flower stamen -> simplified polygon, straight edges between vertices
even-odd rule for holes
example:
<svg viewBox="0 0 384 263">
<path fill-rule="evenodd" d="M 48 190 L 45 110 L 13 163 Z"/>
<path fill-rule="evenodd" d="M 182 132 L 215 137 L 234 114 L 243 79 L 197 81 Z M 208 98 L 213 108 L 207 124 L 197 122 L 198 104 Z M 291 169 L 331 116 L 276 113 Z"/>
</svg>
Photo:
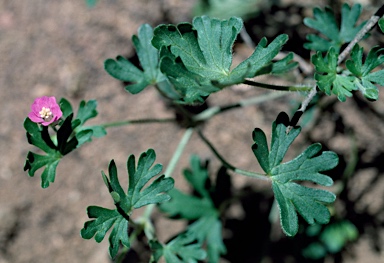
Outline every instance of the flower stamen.
<svg viewBox="0 0 384 263">
<path fill-rule="evenodd" d="M 45 121 L 49 121 L 54 117 L 50 109 L 51 108 L 46 107 L 42 107 L 41 111 L 39 113 L 41 118 L 45 120 Z"/>
</svg>

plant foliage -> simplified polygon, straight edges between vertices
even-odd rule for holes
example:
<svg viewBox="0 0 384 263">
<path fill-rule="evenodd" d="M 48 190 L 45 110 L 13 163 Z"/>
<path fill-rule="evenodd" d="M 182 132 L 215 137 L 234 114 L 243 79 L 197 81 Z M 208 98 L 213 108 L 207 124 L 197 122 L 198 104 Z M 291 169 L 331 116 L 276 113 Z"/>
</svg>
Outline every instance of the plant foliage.
<svg viewBox="0 0 384 263">
<path fill-rule="evenodd" d="M 217 262 L 221 254 L 225 253 L 226 249 L 223 243 L 221 231 L 222 225 L 220 220 L 219 213 L 212 198 L 213 193 L 218 189 L 211 188 L 207 168 L 201 165 L 201 162 L 198 156 L 193 155 L 191 158 L 191 169 L 186 169 L 184 172 L 184 176 L 196 192 L 198 196 L 184 194 L 180 191 L 176 189 L 172 189 L 169 193 L 172 198 L 169 202 L 165 202 L 160 205 L 160 209 L 172 217 L 179 217 L 190 220 L 197 220 L 188 226 L 186 233 L 187 235 L 195 238 L 201 246 L 205 241 L 207 246 L 209 262 Z"/>
<path fill-rule="evenodd" d="M 76 119 L 73 119 L 73 109 L 69 102 L 62 98 L 60 102 L 60 107 L 63 113 L 63 120 L 58 123 L 59 128 L 56 135 L 51 137 L 48 126 L 41 126 L 33 122 L 27 117 L 24 122 L 24 127 L 26 131 L 26 135 L 29 143 L 37 147 L 47 154 L 43 155 L 32 152 L 28 152 L 26 161 L 23 169 L 28 172 L 29 176 L 34 176 L 35 172 L 41 168 L 45 167 L 41 175 L 42 182 L 41 183 L 42 188 L 47 188 L 49 184 L 54 182 L 56 174 L 56 169 L 59 162 L 63 156 L 69 153 L 83 144 L 90 141 L 92 136 L 97 137 L 103 137 L 106 133 L 104 128 L 100 126 L 84 126 L 85 122 L 90 119 L 96 117 L 97 113 L 96 109 L 97 103 L 94 99 L 87 102 L 83 101 L 80 104 Z"/>
<path fill-rule="evenodd" d="M 366 21 L 356 25 L 362 10 L 361 4 L 356 4 L 351 7 L 346 3 L 342 5 L 341 18 L 341 24 L 339 25 L 335 16 L 331 8 L 327 7 L 323 10 L 317 7 L 313 9 L 314 18 L 305 18 L 304 23 L 305 25 L 318 31 L 322 36 L 311 34 L 307 35 L 307 39 L 309 42 L 304 44 L 304 48 L 316 51 L 326 52 L 332 47 L 334 48 L 336 53 L 339 53 L 341 46 L 346 43 L 349 43 L 364 26 Z"/>
<path fill-rule="evenodd" d="M 253 54 L 247 59 L 231 70 L 232 60 L 232 47 L 243 25 L 242 19 L 235 17 L 225 20 L 212 19 L 206 16 L 195 17 L 192 23 L 181 23 L 177 25 L 161 25 L 155 28 L 152 42 L 153 46 L 160 50 L 161 57 L 160 64 L 160 70 L 167 76 L 174 86 L 174 87 L 182 96 L 183 102 L 188 103 L 203 102 L 206 97 L 226 86 L 242 83 L 244 79 L 254 77 L 262 74 L 277 73 L 288 70 L 297 65 L 291 62 L 292 55 L 281 61 L 274 67 L 272 60 L 279 52 L 288 39 L 288 35 L 281 35 L 277 37 L 268 45 L 265 37 L 260 41 Z"/>
<path fill-rule="evenodd" d="M 303 256 L 307 258 L 316 259 L 324 258 L 328 254 L 332 254 L 340 252 L 346 245 L 347 243 L 355 240 L 358 238 L 359 234 L 358 230 L 354 224 L 347 220 L 344 220 L 336 222 L 331 223 L 324 227 L 323 231 L 319 225 L 314 225 L 310 226 L 307 230 L 307 235 L 312 236 L 318 236 L 318 240 L 309 244 L 309 245 L 302 250 Z"/>
<path fill-rule="evenodd" d="M 382 32 L 384 33 L 384 18 L 381 18 L 378 22 L 378 24 Z"/>
<path fill-rule="evenodd" d="M 151 42 L 153 35 L 153 30 L 149 24 L 143 24 L 138 31 L 138 36 L 133 35 L 132 40 L 142 69 L 138 68 L 128 60 L 121 56 L 117 56 L 116 59 L 107 59 L 104 63 L 105 70 L 112 76 L 117 79 L 122 81 L 129 82 L 125 89 L 132 94 L 137 94 L 150 85 L 156 85 L 160 91 L 166 96 L 172 99 L 177 99 L 180 97 L 177 92 L 175 92 L 167 78 L 159 69 L 159 57 L 158 50 L 152 46 Z"/>
<path fill-rule="evenodd" d="M 375 84 L 384 85 L 384 70 L 372 71 L 384 62 L 384 56 L 382 55 L 383 49 L 376 47 L 371 49 L 363 64 L 363 49 L 356 44 L 352 50 L 350 59 L 346 61 L 346 67 L 350 71 L 338 72 L 337 63 L 338 56 L 334 48 L 331 48 L 327 54 L 323 57 L 320 51 L 313 55 L 311 60 L 315 67 L 316 72 L 314 76 L 317 82 L 318 87 L 328 95 L 335 94 L 340 101 L 345 101 L 347 96 L 348 97 L 352 96 L 352 90 L 360 90 L 367 99 L 374 100 L 378 100 L 378 90 Z"/>
<path fill-rule="evenodd" d="M 325 186 L 330 186 L 334 183 L 331 178 L 319 172 L 330 170 L 338 164 L 338 157 L 334 152 L 328 151 L 323 151 L 320 156 L 321 145 L 317 143 L 310 146 L 302 153 L 294 159 L 288 162 L 282 163 L 284 157 L 289 147 L 301 131 L 301 127 L 293 127 L 288 133 L 289 119 L 285 113 L 280 113 L 272 127 L 271 149 L 269 151 L 265 133 L 260 129 L 256 128 L 253 133 L 253 137 L 254 143 L 252 147 L 254 153 L 262 168 L 272 180 L 272 188 L 279 207 L 281 224 L 284 233 L 290 236 L 296 235 L 298 228 L 298 221 L 297 212 L 310 224 L 318 223 L 325 224 L 329 222 L 330 214 L 325 204 L 333 203 L 335 199 L 335 195 L 329 191 L 307 187 L 296 183 L 295 181 L 308 181 Z"/>
<path fill-rule="evenodd" d="M 153 252 L 151 262 L 157 262 L 162 256 L 165 260 L 165 262 L 180 263 L 188 262 L 189 263 L 196 263 L 206 258 L 206 253 L 201 247 L 201 245 L 196 243 L 193 235 L 181 234 L 169 242 L 165 246 L 157 241 L 150 241 L 150 245 Z"/>
<path fill-rule="evenodd" d="M 374 69 L 381 65 L 384 61 L 384 57 L 382 54 L 384 49 L 377 46 L 372 48 L 369 52 L 363 64 L 362 60 L 363 56 L 363 48 L 361 48 L 356 44 L 353 49 L 351 53 L 351 59 L 346 61 L 346 66 L 349 71 L 353 74 L 354 78 L 353 83 L 357 89 L 361 91 L 365 97 L 371 100 L 378 100 L 378 89 L 375 84 L 380 84 L 378 85 L 384 86 L 384 71 L 383 69 L 373 72 Z"/>
<path fill-rule="evenodd" d="M 152 167 L 155 161 L 156 157 L 154 150 L 150 149 L 141 154 L 136 168 L 135 163 L 135 155 L 130 155 L 127 162 L 127 166 L 129 178 L 129 183 L 127 192 L 126 194 L 120 184 L 117 174 L 117 169 L 113 159 L 110 163 L 109 168 L 109 178 L 102 172 L 103 179 L 114 201 L 116 208 L 112 210 L 96 206 L 88 206 L 87 213 L 89 218 L 95 218 L 94 220 L 88 221 L 84 224 L 84 227 L 81 231 L 81 236 L 86 239 L 91 239 L 94 235 L 96 242 L 101 242 L 104 238 L 108 230 L 113 226 L 113 229 L 109 237 L 109 253 L 113 259 L 117 254 L 120 243 L 126 247 L 130 246 L 128 235 L 128 226 L 129 218 L 133 210 L 149 204 L 156 204 L 170 199 L 170 196 L 166 192 L 173 188 L 174 180 L 171 178 L 167 178 L 163 175 L 159 176 L 148 186 L 144 188 L 147 183 L 161 172 L 162 168 L 162 164 L 157 164 Z"/>
</svg>

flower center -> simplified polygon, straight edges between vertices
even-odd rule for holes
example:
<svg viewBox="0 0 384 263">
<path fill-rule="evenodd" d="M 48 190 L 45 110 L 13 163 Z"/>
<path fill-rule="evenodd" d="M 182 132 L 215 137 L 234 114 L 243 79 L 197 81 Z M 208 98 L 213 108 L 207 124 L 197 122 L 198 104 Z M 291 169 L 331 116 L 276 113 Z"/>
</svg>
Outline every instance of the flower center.
<svg viewBox="0 0 384 263">
<path fill-rule="evenodd" d="M 43 121 L 50 121 L 53 117 L 53 115 L 50 109 L 51 108 L 42 107 L 41 111 L 39 113 L 41 118 L 45 120 Z"/>
</svg>

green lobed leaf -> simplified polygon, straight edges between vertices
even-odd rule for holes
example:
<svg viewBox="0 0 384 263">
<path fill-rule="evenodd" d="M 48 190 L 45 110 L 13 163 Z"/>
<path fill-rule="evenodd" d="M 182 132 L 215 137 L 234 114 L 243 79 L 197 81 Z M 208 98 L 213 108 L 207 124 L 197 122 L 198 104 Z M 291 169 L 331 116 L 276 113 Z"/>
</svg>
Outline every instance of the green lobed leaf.
<svg viewBox="0 0 384 263">
<path fill-rule="evenodd" d="M 297 67 L 298 63 L 298 62 L 293 61 L 294 56 L 295 55 L 291 52 L 282 59 L 273 63 L 271 73 L 274 74 L 280 74 L 285 73 Z"/>
<path fill-rule="evenodd" d="M 313 77 L 316 79 L 319 89 L 326 93 L 328 95 L 335 94 L 338 98 L 342 102 L 346 101 L 346 97 L 352 97 L 352 91 L 358 89 L 354 83 L 355 77 L 342 74 L 338 74 L 337 69 L 337 59 L 338 55 L 332 46 L 323 59 L 321 52 L 317 52 L 316 54 L 312 56 L 311 60 L 315 68 L 316 72 Z"/>
<path fill-rule="evenodd" d="M 222 228 L 222 224 L 220 220 L 215 216 L 206 215 L 201 217 L 189 226 L 187 230 L 187 234 L 194 235 L 199 243 L 203 244 L 205 240 L 207 244 L 207 251 L 209 262 L 214 263 L 219 261 L 220 255 L 226 254 L 227 251 L 224 242 L 223 244 Z"/>
<path fill-rule="evenodd" d="M 89 218 L 96 218 L 95 220 L 87 221 L 81 231 L 82 238 L 91 239 L 94 235 L 97 242 L 101 242 L 104 238 L 108 230 L 113 226 L 113 229 L 109 237 L 109 251 L 112 258 L 116 257 L 120 244 L 129 247 L 128 226 L 128 220 L 133 210 L 142 206 L 149 204 L 154 204 L 171 199 L 166 192 L 173 188 L 174 182 L 172 178 L 166 178 L 162 175 L 157 177 L 147 188 L 142 189 L 149 181 L 160 173 L 162 166 L 158 164 L 152 167 L 156 157 L 155 153 L 151 148 L 140 155 L 137 167 L 137 170 L 135 166 L 135 159 L 133 155 L 129 156 L 127 163 L 127 167 L 129 176 L 129 184 L 127 194 L 124 191 L 119 182 L 116 165 L 113 159 L 110 163 L 108 171 L 109 177 L 102 171 L 102 177 L 115 203 L 116 209 L 112 210 L 100 207 L 91 206 L 87 209 Z"/>
<path fill-rule="evenodd" d="M 95 118 L 98 114 L 97 109 L 96 111 L 97 105 L 97 100 L 91 100 L 87 101 L 81 100 L 76 117 L 72 122 L 72 129 L 74 129 L 75 137 L 77 141 L 77 144 L 73 144 L 73 148 L 70 149 L 70 151 L 81 146 L 84 143 L 92 141 L 92 137 L 100 138 L 106 135 L 107 133 L 104 127 L 99 125 L 88 126 L 84 125 L 89 119 Z M 60 99 L 60 106 L 63 112 L 63 116 L 65 115 L 64 112 L 71 113 L 73 112 L 71 104 L 65 99 Z"/>
<path fill-rule="evenodd" d="M 380 18 L 378 22 L 378 24 L 382 32 L 384 33 L 384 18 Z"/>
<path fill-rule="evenodd" d="M 26 130 L 26 135 L 29 143 L 35 146 L 44 151 L 47 155 L 42 155 L 29 151 L 24 165 L 24 171 L 28 171 L 28 176 L 33 177 L 36 171 L 43 167 L 45 167 L 41 175 L 41 188 L 47 188 L 49 184 L 54 182 L 55 178 L 56 170 L 58 164 L 62 157 L 62 155 L 57 147 L 51 139 L 48 131 L 48 127 L 44 126 L 40 126 L 36 123 L 32 122 L 29 118 L 26 118 L 24 122 L 24 127 Z"/>
<path fill-rule="evenodd" d="M 346 61 L 346 66 L 351 73 L 356 77 L 353 83 L 354 83 L 355 87 L 360 90 L 367 99 L 374 100 L 378 100 L 378 90 L 375 84 L 384 85 L 384 70 L 379 70 L 372 73 L 372 70 L 384 63 L 384 57 L 382 53 L 384 49 L 377 46 L 372 48 L 369 52 L 363 64 L 363 48 L 361 48 L 356 44 L 351 52 L 351 59 Z"/>
<path fill-rule="evenodd" d="M 64 98 L 61 98 L 59 102 L 59 105 L 61 110 L 63 114 L 62 118 L 66 118 L 71 114 L 73 113 L 73 109 L 69 101 Z"/>
<path fill-rule="evenodd" d="M 352 41 L 358 32 L 363 28 L 367 21 L 365 21 L 356 26 L 356 24 L 362 11 L 362 8 L 360 4 L 356 4 L 351 7 L 346 3 L 342 5 L 341 18 L 341 24 L 339 25 L 331 8 L 327 7 L 323 10 L 317 7 L 313 9 L 314 18 L 305 18 L 304 23 L 305 25 L 318 31 L 322 36 L 310 34 L 307 37 L 308 42 L 303 45 L 307 49 L 324 52 L 329 50 L 332 46 L 334 48 L 336 53 L 339 53 L 341 46 Z"/>
<path fill-rule="evenodd" d="M 171 201 L 165 202 L 160 205 L 160 209 L 165 212 L 171 217 L 181 217 L 186 219 L 191 220 L 197 219 L 208 213 L 208 214 L 212 212 L 212 210 L 216 211 L 210 199 L 202 198 L 204 199 L 193 196 L 187 195 L 176 189 L 173 189 L 168 192 L 171 197 Z"/>
<path fill-rule="evenodd" d="M 195 220 L 204 216 L 207 215 L 217 214 L 217 210 L 214 205 L 209 192 L 205 187 L 210 184 L 207 168 L 201 165 L 201 162 L 198 156 L 192 154 L 190 161 L 191 169 L 184 169 L 184 175 L 187 180 L 192 186 L 201 197 L 185 194 L 177 189 L 172 189 L 169 193 L 171 197 L 170 201 L 160 204 L 160 209 L 165 212 L 171 217 L 179 217 L 191 220 Z"/>
<path fill-rule="evenodd" d="M 202 165 L 201 161 L 198 155 L 192 155 L 190 158 L 190 164 L 191 168 L 184 169 L 183 173 L 187 181 L 191 184 L 193 188 L 201 197 L 210 198 L 210 194 L 207 188 L 207 184 L 209 181 L 208 171 L 206 166 Z"/>
<path fill-rule="evenodd" d="M 294 127 L 286 134 L 286 128 L 289 124 L 289 117 L 285 114 L 279 114 L 275 122 L 273 122 L 272 127 L 271 150 L 269 154 L 269 158 L 270 168 L 272 169 L 281 163 L 284 157 L 290 146 L 301 131 L 301 127 Z"/>
<path fill-rule="evenodd" d="M 183 101 L 187 103 L 202 102 L 212 93 L 217 91 L 226 86 L 242 83 L 244 79 L 257 76 L 263 74 L 284 72 L 297 64 L 291 63 L 292 55 L 288 55 L 287 57 L 274 67 L 273 66 L 272 60 L 281 49 L 288 39 L 288 35 L 280 35 L 268 45 L 265 37 L 261 40 L 255 51 L 249 58 L 238 65 L 235 69 L 231 70 L 232 60 L 232 47 L 243 25 L 242 19 L 235 17 L 226 20 L 212 19 L 206 16 L 194 18 L 192 24 L 186 23 L 181 23 L 177 25 L 161 25 L 155 28 L 152 42 L 153 46 L 160 50 L 161 57 L 160 64 L 161 71 L 167 76 L 174 86 L 176 90 L 182 93 Z"/>
<path fill-rule="evenodd" d="M 125 89 L 132 94 L 136 94 L 144 90 L 147 86 L 157 84 L 161 92 L 166 96 L 172 99 L 177 99 L 181 96 L 175 91 L 174 91 L 169 81 L 159 69 L 159 53 L 157 49 L 152 46 L 151 42 L 153 35 L 153 30 L 149 24 L 143 24 L 138 31 L 138 36 L 133 36 L 132 41 L 136 50 L 142 69 L 139 69 L 128 60 L 121 56 L 116 57 L 116 59 L 107 59 L 104 63 L 105 70 L 113 77 L 122 81 L 129 82 Z"/>
<path fill-rule="evenodd" d="M 189 262 L 187 263 L 195 263 L 206 258 L 206 252 L 202 249 L 200 244 L 195 243 L 195 239 L 194 236 L 186 234 L 181 234 L 169 242 L 165 245 L 163 245 L 157 241 L 150 240 L 150 244 L 151 248 L 155 256 L 152 262 L 157 262 L 163 256 L 166 262 L 179 263 Z"/>
<path fill-rule="evenodd" d="M 142 190 L 145 184 L 147 184 L 150 180 L 161 172 L 162 168 L 162 164 L 157 164 L 150 168 L 154 163 L 156 156 L 154 149 L 149 149 L 139 157 L 137 169 L 135 167 L 135 158 L 132 154 L 128 159 L 127 165 L 128 169 L 129 177 L 129 183 L 128 194 L 131 198 L 131 204 L 133 208 L 138 208 L 145 205 L 150 204 L 158 203 L 170 200 L 170 195 L 163 193 L 172 189 L 175 181 L 171 178 L 165 178 L 163 175 L 154 180 L 146 189 Z"/>
<path fill-rule="evenodd" d="M 56 173 L 56 169 L 61 157 L 60 155 L 56 155 L 50 154 L 44 156 L 31 152 L 29 152 L 24 166 L 24 171 L 28 171 L 29 176 L 33 177 L 35 172 L 39 169 L 45 166 L 45 167 L 41 175 L 41 186 L 42 188 L 46 188 L 50 185 L 49 184 L 54 182 Z"/>
<path fill-rule="evenodd" d="M 95 218 L 95 220 L 87 221 L 84 225 L 84 229 L 81 229 L 81 234 L 82 238 L 87 239 L 91 239 L 94 235 L 96 242 L 100 243 L 104 238 L 108 230 L 113 226 L 113 229 L 110 235 L 109 240 L 110 245 L 109 250 L 109 254 L 113 259 L 117 255 L 120 244 L 121 244 L 129 249 L 130 245 L 128 234 L 128 222 L 116 209 L 112 210 L 96 206 L 89 206 L 87 209 L 87 213 L 89 218 Z"/>
<path fill-rule="evenodd" d="M 280 113 L 272 127 L 271 148 L 269 152 L 266 142 L 265 135 L 260 129 L 255 129 L 253 136 L 255 142 L 252 148 L 256 157 L 264 170 L 270 177 L 272 181 L 272 187 L 280 212 L 280 219 L 282 228 L 285 234 L 289 236 L 295 236 L 298 230 L 298 213 L 310 224 L 318 223 L 325 224 L 329 222 L 330 214 L 327 208 L 324 204 L 328 204 L 334 202 L 335 198 L 334 194 L 326 190 L 316 189 L 300 185 L 295 181 L 308 181 L 325 186 L 330 186 L 334 183 L 331 178 L 321 173 L 334 168 L 338 163 L 338 156 L 333 152 L 327 151 L 323 152 L 319 155 L 321 148 L 321 144 L 314 144 L 310 146 L 302 153 L 292 160 L 284 163 L 281 163 L 289 147 L 300 132 L 300 127 L 293 127 L 287 134 L 287 128 L 289 125 L 289 119 L 286 113 Z"/>
<path fill-rule="evenodd" d="M 57 150 L 57 148 L 52 141 L 48 132 L 48 127 L 46 126 L 40 126 L 36 123 L 32 122 L 29 118 L 26 118 L 24 122 L 24 127 L 26 131 L 26 135 L 27 137 L 28 143 L 33 145 L 37 147 L 47 153 L 55 153 Z"/>
<path fill-rule="evenodd" d="M 97 101 L 95 100 L 90 100 L 86 102 L 87 101 L 82 100 L 80 103 L 79 108 L 77 113 L 76 118 L 80 120 L 80 125 L 84 124 L 86 121 L 97 116 L 98 113 L 96 109 L 97 105 Z"/>
<path fill-rule="evenodd" d="M 160 204 L 160 209 L 171 217 L 179 217 L 190 220 L 196 220 L 195 222 L 188 226 L 186 233 L 191 236 L 195 237 L 195 238 L 201 246 L 205 241 L 208 252 L 208 256 L 209 262 L 217 262 L 220 255 L 226 253 L 226 248 L 222 241 L 221 229 L 222 227 L 219 216 L 219 212 L 214 203 L 211 196 L 215 190 L 210 188 L 211 181 L 209 180 L 207 167 L 202 165 L 200 160 L 197 155 L 192 155 L 190 161 L 191 169 L 184 169 L 184 175 L 188 182 L 192 185 L 194 189 L 199 195 L 199 197 L 185 194 L 175 188 L 168 192 L 172 197 L 170 201 Z"/>
</svg>

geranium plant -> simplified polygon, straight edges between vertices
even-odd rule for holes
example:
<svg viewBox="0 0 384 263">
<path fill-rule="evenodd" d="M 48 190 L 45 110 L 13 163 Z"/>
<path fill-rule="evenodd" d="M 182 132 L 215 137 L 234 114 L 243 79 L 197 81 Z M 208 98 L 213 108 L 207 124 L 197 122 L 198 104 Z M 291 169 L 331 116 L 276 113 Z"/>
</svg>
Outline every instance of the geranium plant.
<svg viewBox="0 0 384 263">
<path fill-rule="evenodd" d="M 24 168 L 31 177 L 41 168 L 41 187 L 46 188 L 56 180 L 56 168 L 63 157 L 87 142 L 106 135 L 106 129 L 113 126 L 146 122 L 176 122 L 182 120 L 185 132 L 166 171 L 162 173 L 162 164 L 156 164 L 156 152 L 152 149 L 143 152 L 138 159 L 132 155 L 127 159 L 128 186 L 120 185 L 116 163 L 112 159 L 107 172 L 102 172 L 102 177 L 114 203 L 113 209 L 90 205 L 86 210 L 89 218 L 80 232 L 82 237 L 100 242 L 109 235 L 109 255 L 121 263 L 133 240 L 140 234 L 145 234 L 151 253 L 150 262 L 157 262 L 162 259 L 169 263 L 206 261 L 216 262 L 227 253 L 222 234 L 222 218 L 233 199 L 228 186 L 223 186 L 223 180 L 230 182 L 229 176 L 246 176 L 270 182 L 275 202 L 274 208 L 278 208 L 282 232 L 291 237 L 298 235 L 301 218 L 314 227 L 330 223 L 332 206 L 337 196 L 328 187 L 333 186 L 333 179 L 325 173 L 338 165 L 339 159 L 337 153 L 322 149 L 321 143 L 313 143 L 291 160 L 284 159 L 288 150 L 301 131 L 298 122 L 315 96 L 336 96 L 341 104 L 356 91 L 360 91 L 369 101 L 378 100 L 378 85 L 384 86 L 384 77 L 382 48 L 376 46 L 366 51 L 358 44 L 377 23 L 383 29 L 382 8 L 367 21 L 357 23 L 361 12 L 361 6 L 343 4 L 341 12 L 341 21 L 339 25 L 332 10 L 315 8 L 314 17 L 303 20 L 306 26 L 319 31 L 308 35 L 304 48 L 314 51 L 311 59 L 313 70 L 307 85 L 279 86 L 258 82 L 253 78 L 268 74 L 290 73 L 297 65 L 292 52 L 280 59 L 275 59 L 288 39 L 287 35 L 281 34 L 272 39 L 261 38 L 253 53 L 233 68 L 233 47 L 243 27 L 243 20 L 237 17 L 222 20 L 205 16 L 195 17 L 191 23 L 181 23 L 177 25 L 159 25 L 153 29 L 150 25 L 144 23 L 138 30 L 138 35 L 132 37 L 141 68 L 122 56 L 106 60 L 104 65 L 107 72 L 116 79 L 125 82 L 125 89 L 130 95 L 139 93 L 149 87 L 153 88 L 178 110 L 182 118 L 136 120 L 89 126 L 85 125 L 88 120 L 97 116 L 97 101 L 81 102 L 77 114 L 73 113 L 72 105 L 64 98 L 57 103 L 55 97 L 42 97 L 35 100 L 24 123 L 28 142 L 45 153 L 28 152 Z M 305 97 L 295 114 L 280 113 L 272 124 L 272 134 L 269 144 L 265 132 L 257 127 L 249 133 L 254 143 L 247 149 L 253 152 L 262 172 L 249 171 L 236 167 L 226 160 L 204 134 L 204 123 L 209 121 L 213 116 L 229 110 L 255 104 L 278 97 L 281 93 L 245 99 L 230 105 L 210 107 L 197 114 L 188 111 L 188 105 L 200 105 L 215 93 L 237 84 L 245 84 L 265 89 L 305 93 Z M 198 135 L 223 165 L 214 182 L 203 162 L 198 156 L 192 155 L 190 168 L 184 171 L 185 178 L 194 190 L 193 194 L 185 193 L 175 188 L 171 173 L 193 132 Z M 350 223 L 344 222 L 328 226 L 324 231 L 316 230 L 323 243 L 312 244 L 303 250 L 303 255 L 313 255 L 312 251 L 340 251 L 346 242 L 356 236 L 356 231 Z M 170 241 L 158 240 L 152 221 L 151 214 L 155 206 L 166 216 L 190 221 L 187 227 Z M 332 245 L 328 234 L 347 230 L 350 237 Z M 141 207 L 147 207 L 142 216 L 137 219 L 131 217 L 133 211 Z"/>
</svg>

